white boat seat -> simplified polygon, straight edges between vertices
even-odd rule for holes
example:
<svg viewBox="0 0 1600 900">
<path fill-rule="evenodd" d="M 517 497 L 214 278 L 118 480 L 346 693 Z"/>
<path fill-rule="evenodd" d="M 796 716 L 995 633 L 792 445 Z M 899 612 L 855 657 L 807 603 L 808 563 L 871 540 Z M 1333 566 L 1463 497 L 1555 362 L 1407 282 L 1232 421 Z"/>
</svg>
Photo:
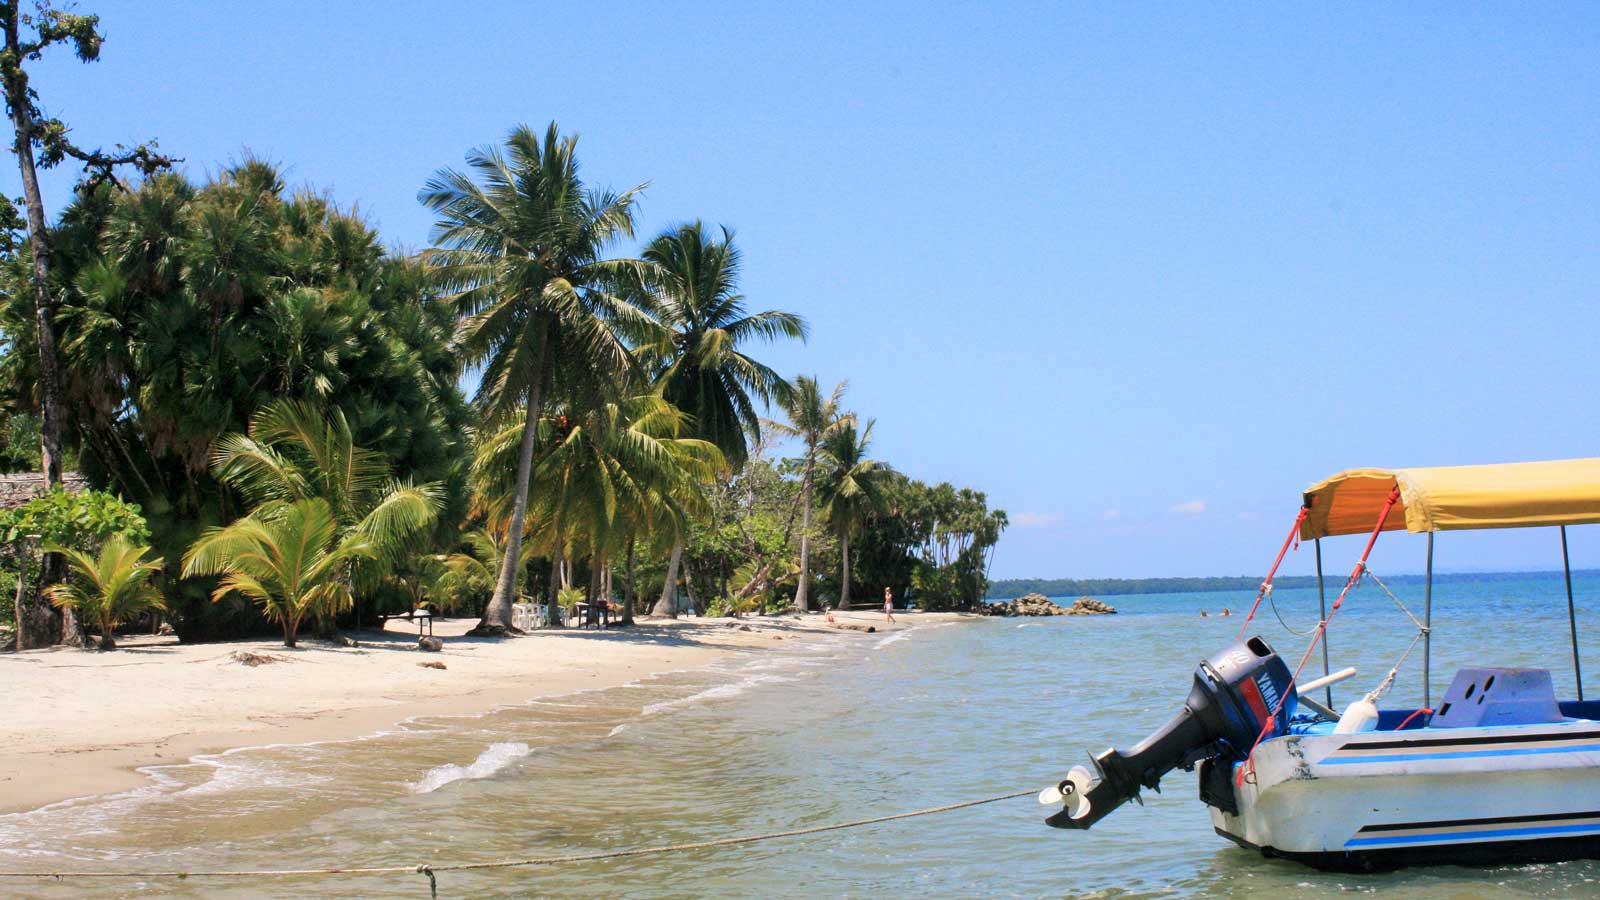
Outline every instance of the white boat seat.
<svg viewBox="0 0 1600 900">
<path fill-rule="evenodd" d="M 1428 724 L 1430 728 L 1475 727 L 1559 723 L 1566 720 L 1556 700 L 1549 670 L 1534 668 L 1503 668 L 1483 667 L 1460 669 L 1455 676 Z"/>
</svg>

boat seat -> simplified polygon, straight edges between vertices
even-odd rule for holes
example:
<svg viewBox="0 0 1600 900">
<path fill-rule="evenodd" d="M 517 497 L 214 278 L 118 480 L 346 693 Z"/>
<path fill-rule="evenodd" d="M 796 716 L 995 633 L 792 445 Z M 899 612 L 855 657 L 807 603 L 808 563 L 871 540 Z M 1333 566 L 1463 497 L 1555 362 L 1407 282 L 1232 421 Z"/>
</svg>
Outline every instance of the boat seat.
<svg viewBox="0 0 1600 900">
<path fill-rule="evenodd" d="M 1560 711 L 1567 717 L 1580 720 L 1600 720 L 1600 701 L 1594 700 L 1587 700 L 1581 701 L 1569 700 L 1559 702 Z"/>
<path fill-rule="evenodd" d="M 1455 728 L 1558 723 L 1566 719 L 1556 700 L 1549 669 L 1475 667 L 1458 670 L 1429 723 L 1429 728 Z"/>
</svg>

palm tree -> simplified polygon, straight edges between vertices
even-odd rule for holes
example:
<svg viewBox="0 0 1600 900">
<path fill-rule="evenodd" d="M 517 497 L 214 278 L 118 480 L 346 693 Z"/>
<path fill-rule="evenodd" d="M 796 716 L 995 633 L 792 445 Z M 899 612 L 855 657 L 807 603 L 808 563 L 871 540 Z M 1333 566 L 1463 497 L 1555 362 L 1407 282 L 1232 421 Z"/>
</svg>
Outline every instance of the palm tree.
<svg viewBox="0 0 1600 900">
<path fill-rule="evenodd" d="M 769 427 L 783 435 L 801 439 L 806 447 L 802 462 L 802 494 L 800 503 L 803 517 L 801 532 L 801 559 L 795 606 L 803 612 L 809 610 L 809 544 L 816 467 L 820 446 L 841 429 L 854 426 L 854 414 L 841 412 L 840 403 L 848 382 L 841 380 L 827 398 L 822 397 L 816 376 L 798 376 L 788 401 L 782 405 L 788 422 L 767 422 Z M 785 530 L 785 543 L 793 520 L 792 514 Z"/>
<path fill-rule="evenodd" d="M 46 552 L 62 553 L 76 576 L 72 581 L 49 586 L 44 592 L 54 606 L 69 607 L 98 624 L 101 631 L 100 650 L 115 649 L 114 629 L 122 621 L 147 609 L 165 609 L 161 594 L 147 579 L 160 571 L 164 563 L 163 559 L 147 560 L 143 558 L 150 548 L 136 545 L 120 535 L 107 540 L 96 557 L 79 550 L 51 544 L 45 547 Z"/>
<path fill-rule="evenodd" d="M 616 295 L 619 281 L 638 282 L 642 263 L 605 257 L 606 250 L 617 238 L 632 237 L 634 204 L 643 184 L 620 194 L 586 188 L 578 173 L 575 136 L 562 137 L 553 121 L 542 140 L 525 125 L 512 130 L 503 149 L 489 146 L 468 153 L 467 162 L 479 180 L 452 169 L 438 171 L 418 195 L 421 202 L 435 212 L 434 247 L 423 254 L 444 290 L 448 291 L 461 317 L 456 339 L 464 366 L 483 368 L 476 399 L 489 421 L 503 423 L 520 411 L 524 420 L 538 421 L 554 376 L 573 374 L 578 382 L 607 385 L 636 368 L 621 333 L 647 334 L 651 324 L 641 311 Z M 522 431 L 506 549 L 493 596 L 475 634 L 501 634 L 510 631 L 537 429 Z"/>
<path fill-rule="evenodd" d="M 703 511 L 703 487 L 726 463 L 721 453 L 709 442 L 680 436 L 686 416 L 654 393 L 605 404 L 582 415 L 551 414 L 540 421 L 530 481 L 536 487 L 529 513 L 537 546 L 551 557 L 553 572 L 575 548 L 584 548 L 600 567 L 653 525 L 670 525 L 675 534 L 690 514 Z M 508 480 L 510 453 L 524 442 L 522 422 L 515 422 L 485 440 L 474 466 L 474 479 L 493 520 L 504 520 L 508 501 L 514 501 L 515 485 Z M 553 607 L 560 580 L 552 577 L 550 602 Z"/>
<path fill-rule="evenodd" d="M 722 227 L 720 241 L 697 220 L 663 232 L 644 249 L 642 256 L 652 266 L 648 307 L 663 328 L 657 344 L 646 351 L 658 364 L 657 382 L 666 400 L 690 416 L 692 434 L 717 446 L 733 470 L 743 466 L 748 456 L 748 439 L 759 436 L 760 422 L 754 403 L 788 402 L 791 388 L 775 371 L 740 350 L 754 340 L 807 339 L 806 321 L 794 313 L 772 310 L 751 314 L 745 311 L 745 297 L 737 291 L 740 257 L 730 230 Z M 666 583 L 653 613 L 657 615 L 676 615 L 672 598 L 677 566 L 684 550 L 681 533 L 675 539 Z"/>
<path fill-rule="evenodd" d="M 433 522 L 442 503 L 442 487 L 437 483 L 414 485 L 394 479 L 388 460 L 380 453 L 356 446 L 353 431 L 342 411 L 303 402 L 280 400 L 265 406 L 251 421 L 248 433 L 224 435 L 212 453 L 211 465 L 218 479 L 240 491 L 253 506 L 317 498 L 326 502 L 342 534 L 361 534 L 370 540 L 374 559 L 383 565 L 393 562 L 406 548 L 407 541 Z"/>
<path fill-rule="evenodd" d="M 327 500 L 316 498 L 288 502 L 276 501 L 228 526 L 207 529 L 185 555 L 183 576 L 223 575 L 211 598 L 216 602 L 236 593 L 260 604 L 268 618 L 282 623 L 284 646 L 295 648 L 299 625 L 307 615 L 333 615 L 353 605 L 353 594 L 341 575 L 351 563 L 378 555 L 372 537 L 360 531 L 342 530 Z"/>
<path fill-rule="evenodd" d="M 848 608 L 850 604 L 850 538 L 859 531 L 868 515 L 883 508 L 888 481 L 895 473 L 887 464 L 866 457 L 875 421 L 869 420 L 859 432 L 853 419 L 833 430 L 820 446 L 820 459 L 823 469 L 820 491 L 826 519 L 839 538 L 841 546 L 841 580 L 839 608 Z"/>
</svg>

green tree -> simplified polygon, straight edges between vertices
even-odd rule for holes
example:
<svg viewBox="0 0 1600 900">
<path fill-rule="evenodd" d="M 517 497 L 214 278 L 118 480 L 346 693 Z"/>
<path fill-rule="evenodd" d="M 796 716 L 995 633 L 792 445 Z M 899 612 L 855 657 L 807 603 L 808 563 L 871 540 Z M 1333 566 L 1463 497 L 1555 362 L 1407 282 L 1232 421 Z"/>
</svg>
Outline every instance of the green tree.
<svg viewBox="0 0 1600 900">
<path fill-rule="evenodd" d="M 488 147 L 469 152 L 466 162 L 477 178 L 454 170 L 440 170 L 423 188 L 418 199 L 438 216 L 432 233 L 435 246 L 422 255 L 461 316 L 456 343 L 465 365 L 482 368 L 476 402 L 489 423 L 505 423 L 519 412 L 525 421 L 539 421 L 554 379 L 566 385 L 617 386 L 635 367 L 623 334 L 646 334 L 648 317 L 619 295 L 619 284 L 638 283 L 642 264 L 605 256 L 614 240 L 632 236 L 634 202 L 644 185 L 619 193 L 587 188 L 579 176 L 575 136 L 562 137 L 552 121 L 542 141 L 529 127 L 519 126 L 509 134 L 504 148 Z M 503 565 L 489 604 L 475 634 L 503 634 L 511 629 L 511 606 L 516 589 L 537 429 L 526 429 L 520 442 Z"/>
<path fill-rule="evenodd" d="M 799 504 L 802 516 L 799 579 L 795 597 L 795 606 L 802 611 L 809 611 L 810 551 L 811 520 L 819 454 L 824 444 L 845 428 L 854 428 L 854 414 L 842 411 L 841 402 L 848 382 L 840 381 L 829 396 L 823 397 L 816 376 L 801 376 L 796 379 L 790 395 L 782 405 L 787 421 L 767 423 L 778 433 L 801 440 L 805 449 L 801 462 L 802 495 Z M 786 540 L 789 529 L 786 525 Z"/>
<path fill-rule="evenodd" d="M 71 581 L 46 587 L 45 593 L 54 605 L 73 609 L 86 619 L 96 622 L 101 632 L 100 650 L 115 649 L 114 630 L 119 623 L 148 609 L 165 609 L 162 596 L 149 582 L 149 578 L 162 570 L 163 559 L 144 560 L 150 548 L 133 544 L 118 535 L 105 542 L 97 555 L 55 544 L 46 544 L 46 550 L 63 554 L 75 576 Z"/>
<path fill-rule="evenodd" d="M 869 419 L 859 432 L 853 420 L 833 430 L 821 444 L 819 455 L 822 469 L 819 493 L 830 528 L 839 536 L 841 554 L 840 608 L 849 608 L 851 601 L 850 542 L 872 512 L 882 508 L 887 487 L 894 471 L 887 464 L 867 457 L 875 422 Z"/>
<path fill-rule="evenodd" d="M 378 554 L 371 538 L 360 531 L 342 530 L 329 503 L 321 498 L 274 502 L 228 526 L 206 530 L 184 557 L 183 576 L 222 575 L 211 596 L 216 602 L 236 593 L 259 604 L 269 618 L 282 624 L 284 646 L 295 648 L 300 624 L 307 615 L 332 615 L 353 605 L 351 589 L 341 576 L 346 567 L 357 560 L 373 558 Z"/>
<path fill-rule="evenodd" d="M 457 386 L 460 369 L 451 342 L 456 320 L 448 304 L 432 302 L 434 292 L 421 265 L 385 254 L 375 231 L 316 192 L 287 193 L 276 167 L 250 157 L 201 184 L 161 173 L 123 191 L 84 184 L 51 230 L 52 282 L 58 299 L 65 406 L 71 412 L 64 437 L 89 481 L 135 501 L 150 514 L 153 547 L 172 569 L 202 528 L 230 523 L 244 511 L 243 498 L 212 475 L 211 455 L 222 436 L 247 430 L 250 416 L 275 399 L 311 402 L 343 412 L 358 445 L 383 455 L 403 478 L 444 487 L 443 508 L 429 537 L 451 547 L 465 513 L 471 411 Z M 40 408 L 38 352 L 27 265 L 15 258 L 0 264 L 0 328 L 10 345 L 0 348 L 0 399 L 17 415 L 37 415 Z M 203 591 L 175 577 L 161 580 L 173 624 L 185 641 L 236 635 L 264 624 L 248 606 L 209 603 Z"/>
<path fill-rule="evenodd" d="M 113 494 L 96 491 L 70 491 L 58 486 L 16 508 L 0 511 L 0 546 L 11 565 L 6 566 L 7 593 L 15 592 L 18 599 L 13 613 L 18 623 L 19 649 L 40 645 L 23 640 L 29 633 L 45 645 L 59 641 L 77 644 L 76 635 L 62 634 L 67 631 L 77 632 L 79 625 L 66 608 L 55 613 L 44 583 L 35 591 L 16 591 L 17 583 L 11 576 L 25 581 L 30 564 L 40 547 L 60 547 L 94 553 L 108 540 L 120 537 L 132 544 L 148 543 L 150 532 L 139 507 Z M 46 554 L 45 558 L 64 558 L 57 554 Z M 38 572 L 41 579 L 48 573 Z"/>
<path fill-rule="evenodd" d="M 527 521 L 534 544 L 551 559 L 553 572 L 580 551 L 601 570 L 644 531 L 665 522 L 680 530 L 685 518 L 703 508 L 703 489 L 726 461 L 711 443 L 681 436 L 685 415 L 654 393 L 602 405 L 579 416 L 556 414 L 541 419 L 530 478 L 533 489 Z M 524 439 L 520 422 L 507 427 L 485 440 L 474 468 L 476 482 L 498 521 L 510 520 L 507 510 L 515 501 L 516 484 L 509 479 L 511 453 L 519 451 Z M 553 574 L 550 604 L 564 584 Z"/>
<path fill-rule="evenodd" d="M 730 231 L 722 227 L 719 241 L 697 220 L 665 231 L 649 243 L 641 256 L 651 265 L 648 307 L 663 328 L 657 342 L 646 351 L 656 363 L 662 397 L 689 416 L 691 434 L 715 445 L 734 469 L 743 466 L 748 456 L 748 441 L 761 435 L 756 403 L 788 402 L 791 388 L 775 371 L 748 355 L 744 347 L 756 340 L 807 339 L 807 325 L 797 314 L 774 310 L 748 314 L 737 284 L 741 259 Z M 676 615 L 673 600 L 675 565 L 669 564 L 669 576 L 655 610 L 656 615 Z M 674 561 L 682 557 L 684 540 L 678 534 L 673 549 Z"/>
<path fill-rule="evenodd" d="M 389 462 L 382 454 L 356 446 L 354 434 L 342 411 L 305 402 L 276 401 L 263 408 L 252 420 L 248 433 L 226 435 L 218 442 L 212 456 L 213 473 L 258 508 L 272 509 L 272 504 L 317 498 L 326 502 L 343 536 L 358 534 L 370 540 L 372 564 L 352 566 L 351 586 L 373 586 L 411 547 L 408 542 L 433 523 L 440 508 L 443 490 L 439 483 L 415 485 L 395 479 Z"/>
<path fill-rule="evenodd" d="M 69 157 L 83 163 L 93 182 L 116 181 L 112 171 L 119 165 L 131 165 L 147 177 L 174 162 L 154 151 L 154 142 L 127 149 L 119 146 L 114 153 L 82 149 L 67 137 L 69 128 L 59 120 L 45 116 L 38 105 L 38 94 L 31 86 L 25 63 L 41 59 L 43 51 L 56 44 L 70 44 L 81 62 L 97 60 L 103 41 L 97 16 L 76 14 L 55 8 L 46 0 L 37 4 L 33 12 L 22 11 L 19 0 L 5 0 L 0 3 L 0 30 L 4 36 L 4 51 L 0 53 L 0 82 L 14 131 L 12 150 L 17 156 L 27 214 L 31 268 L 31 292 L 35 314 L 35 341 L 39 356 L 42 467 L 48 488 L 60 484 L 63 428 L 62 375 L 56 340 L 57 301 L 51 289 L 51 244 L 48 239 L 43 201 L 36 169 L 53 167 Z"/>
</svg>

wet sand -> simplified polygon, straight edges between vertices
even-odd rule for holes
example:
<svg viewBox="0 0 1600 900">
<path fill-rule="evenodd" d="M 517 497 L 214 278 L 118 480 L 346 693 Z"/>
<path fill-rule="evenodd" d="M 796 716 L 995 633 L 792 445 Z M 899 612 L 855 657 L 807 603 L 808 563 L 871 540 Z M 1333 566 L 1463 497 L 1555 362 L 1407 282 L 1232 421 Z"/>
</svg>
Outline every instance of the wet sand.
<svg viewBox="0 0 1600 900">
<path fill-rule="evenodd" d="M 352 632 L 357 648 L 304 639 L 293 651 L 270 639 L 184 646 L 172 638 L 125 638 L 113 652 L 58 649 L 0 655 L 0 681 L 5 699 L 0 721 L 0 812 L 21 811 L 68 799 L 129 789 L 146 780 L 136 768 L 244 746 L 348 739 L 380 731 L 415 716 L 479 713 L 536 697 L 617 686 L 651 674 L 701 668 L 726 655 L 780 648 L 782 639 L 871 626 L 886 632 L 966 616 L 907 612 L 888 626 L 881 612 L 835 613 L 840 627 L 829 626 L 820 615 L 726 619 L 642 620 L 636 627 L 603 631 L 557 630 L 497 641 L 463 637 L 475 620 L 440 620 L 434 630 L 446 646 L 438 653 L 417 652 L 415 625 L 395 620 L 383 631 Z M 233 658 L 239 651 L 272 657 L 270 664 L 247 667 Z M 423 667 L 426 662 L 442 662 L 446 669 Z"/>
</svg>

